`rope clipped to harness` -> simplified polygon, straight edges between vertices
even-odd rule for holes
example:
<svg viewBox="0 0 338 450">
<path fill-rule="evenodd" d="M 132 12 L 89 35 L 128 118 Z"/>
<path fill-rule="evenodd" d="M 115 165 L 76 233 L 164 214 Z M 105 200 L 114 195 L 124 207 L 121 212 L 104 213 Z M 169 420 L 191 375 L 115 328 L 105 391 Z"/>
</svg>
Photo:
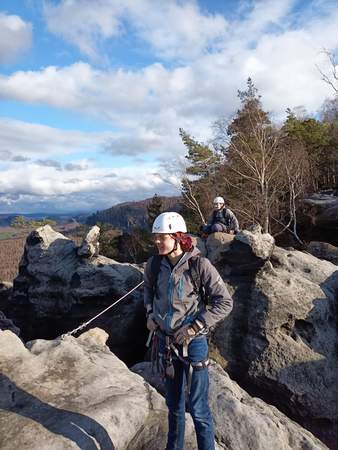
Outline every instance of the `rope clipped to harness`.
<svg viewBox="0 0 338 450">
<path fill-rule="evenodd" d="M 165 374 L 168 378 L 173 379 L 174 379 L 175 373 L 175 371 L 172 358 L 171 348 L 170 337 L 168 336 L 166 336 L 166 343 L 165 347 L 166 355 Z"/>
</svg>

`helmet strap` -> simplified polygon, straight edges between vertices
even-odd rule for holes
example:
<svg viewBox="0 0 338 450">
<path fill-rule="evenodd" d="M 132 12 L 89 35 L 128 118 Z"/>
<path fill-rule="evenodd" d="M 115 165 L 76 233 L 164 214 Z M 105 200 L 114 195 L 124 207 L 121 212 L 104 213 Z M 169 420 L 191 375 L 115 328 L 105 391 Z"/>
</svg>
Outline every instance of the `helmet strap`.
<svg viewBox="0 0 338 450">
<path fill-rule="evenodd" d="M 177 239 L 175 238 L 173 238 L 175 241 L 173 249 L 168 253 L 165 255 L 167 256 L 176 251 L 177 249 Z"/>
</svg>

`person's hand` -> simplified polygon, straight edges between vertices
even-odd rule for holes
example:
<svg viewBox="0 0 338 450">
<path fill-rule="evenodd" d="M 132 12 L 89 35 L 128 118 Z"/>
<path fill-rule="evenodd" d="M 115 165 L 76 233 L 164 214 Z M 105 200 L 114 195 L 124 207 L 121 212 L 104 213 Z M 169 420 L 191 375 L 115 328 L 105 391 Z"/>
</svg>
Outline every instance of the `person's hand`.
<svg viewBox="0 0 338 450">
<path fill-rule="evenodd" d="M 147 318 L 147 322 L 146 325 L 148 330 L 150 331 L 154 331 L 158 328 L 158 324 L 155 322 L 153 313 L 150 313 Z"/>
<path fill-rule="evenodd" d="M 174 338 L 176 343 L 180 345 L 182 345 L 185 341 L 189 341 L 194 337 L 196 333 L 194 329 L 192 328 L 190 324 L 183 326 L 177 330 L 174 334 Z"/>
</svg>

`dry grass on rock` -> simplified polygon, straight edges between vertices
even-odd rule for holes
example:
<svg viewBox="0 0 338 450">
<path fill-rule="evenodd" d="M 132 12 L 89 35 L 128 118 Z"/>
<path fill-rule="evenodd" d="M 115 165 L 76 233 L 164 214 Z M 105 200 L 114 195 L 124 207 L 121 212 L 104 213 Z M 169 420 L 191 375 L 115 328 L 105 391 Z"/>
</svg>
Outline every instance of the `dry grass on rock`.
<svg viewBox="0 0 338 450">
<path fill-rule="evenodd" d="M 12 281 L 17 276 L 18 272 L 19 263 L 23 253 L 26 237 L 17 237 L 19 238 L 5 239 L 0 240 L 0 281 Z"/>
</svg>

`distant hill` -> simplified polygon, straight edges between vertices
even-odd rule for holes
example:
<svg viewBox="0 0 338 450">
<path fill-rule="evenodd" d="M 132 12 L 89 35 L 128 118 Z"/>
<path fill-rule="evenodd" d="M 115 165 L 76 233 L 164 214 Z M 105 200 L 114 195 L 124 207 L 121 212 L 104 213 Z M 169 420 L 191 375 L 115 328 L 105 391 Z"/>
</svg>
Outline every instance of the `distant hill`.
<svg viewBox="0 0 338 450">
<path fill-rule="evenodd" d="M 141 201 L 126 202 L 115 205 L 108 209 L 97 212 L 88 217 L 86 223 L 89 225 L 94 225 L 98 222 L 111 224 L 115 228 L 117 228 L 123 231 L 129 231 L 136 226 L 146 229 L 149 227 L 147 221 L 147 207 L 153 198 L 149 198 Z M 161 197 L 163 206 L 163 211 L 175 211 L 179 212 L 182 208 L 181 202 L 182 198 L 177 196 L 175 197 Z"/>
<path fill-rule="evenodd" d="M 74 214 L 69 213 L 61 213 L 57 214 L 53 213 L 31 213 L 27 214 L 23 213 L 7 213 L 9 214 L 0 213 L 0 226 L 5 227 L 10 226 L 14 218 L 18 216 L 22 216 L 26 218 L 26 219 L 37 220 L 50 219 L 54 220 L 58 224 L 65 224 L 71 222 L 75 220 Z M 88 217 L 87 213 L 84 217 Z"/>
</svg>

